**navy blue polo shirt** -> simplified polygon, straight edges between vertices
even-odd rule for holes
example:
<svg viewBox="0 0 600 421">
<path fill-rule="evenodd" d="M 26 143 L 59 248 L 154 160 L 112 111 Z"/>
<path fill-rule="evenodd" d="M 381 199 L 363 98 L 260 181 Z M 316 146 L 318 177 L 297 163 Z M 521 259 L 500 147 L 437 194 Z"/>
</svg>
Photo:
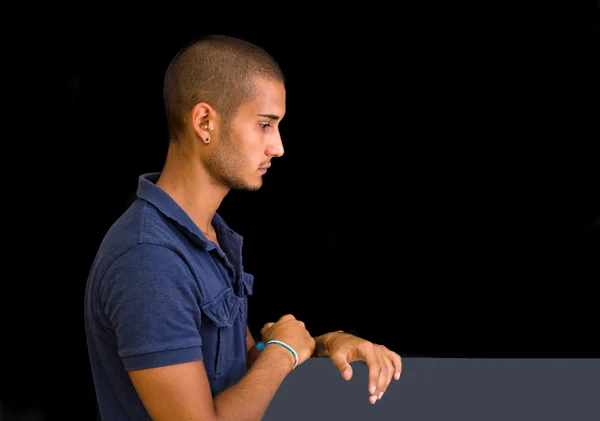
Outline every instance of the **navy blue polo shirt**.
<svg viewBox="0 0 600 421">
<path fill-rule="evenodd" d="M 242 263 L 242 237 L 230 229 L 217 213 L 212 222 L 218 236 L 220 247 L 208 240 L 183 210 L 161 189 L 155 185 L 159 172 L 140 176 L 135 201 L 108 231 L 100 246 L 89 275 L 85 296 L 85 326 L 90 363 L 100 412 L 103 419 L 112 421 L 131 420 L 150 420 L 129 378 L 126 371 L 203 360 L 214 396 L 237 382 L 246 373 L 246 334 L 248 295 L 252 294 L 253 276 L 245 272 Z"/>
</svg>

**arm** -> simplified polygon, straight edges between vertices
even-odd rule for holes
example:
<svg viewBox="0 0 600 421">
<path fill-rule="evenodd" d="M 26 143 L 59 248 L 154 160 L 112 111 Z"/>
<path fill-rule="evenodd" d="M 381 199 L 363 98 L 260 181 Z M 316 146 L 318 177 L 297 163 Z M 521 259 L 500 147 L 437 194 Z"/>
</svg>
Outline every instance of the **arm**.
<svg viewBox="0 0 600 421">
<path fill-rule="evenodd" d="M 269 404 L 285 377 L 293 367 L 293 358 L 285 348 L 277 346 L 267 347 L 259 354 L 251 368 L 239 382 L 221 393 L 213 399 L 203 362 L 199 361 L 129 372 L 130 377 L 145 407 L 154 421 L 259 421 L 263 416 Z"/>
<path fill-rule="evenodd" d="M 106 272 L 99 304 L 114 330 L 123 366 L 150 417 L 155 421 L 259 421 L 283 379 L 293 367 L 293 356 L 286 348 L 271 346 L 261 352 L 254 365 L 238 383 L 213 398 L 209 380 L 204 365 L 203 345 L 200 333 L 201 308 L 198 304 L 200 295 L 197 283 L 186 265 L 176 253 L 162 246 L 141 244 L 121 256 Z"/>
</svg>

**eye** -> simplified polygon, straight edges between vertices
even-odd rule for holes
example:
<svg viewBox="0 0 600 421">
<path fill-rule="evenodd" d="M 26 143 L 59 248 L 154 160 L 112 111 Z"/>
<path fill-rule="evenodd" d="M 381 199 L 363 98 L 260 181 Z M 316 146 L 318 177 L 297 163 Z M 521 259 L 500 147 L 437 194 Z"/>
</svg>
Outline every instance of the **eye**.
<svg viewBox="0 0 600 421">
<path fill-rule="evenodd" d="M 259 127 L 260 126 L 262 130 L 267 131 L 270 127 L 271 129 L 271 125 L 267 123 L 259 123 Z"/>
</svg>

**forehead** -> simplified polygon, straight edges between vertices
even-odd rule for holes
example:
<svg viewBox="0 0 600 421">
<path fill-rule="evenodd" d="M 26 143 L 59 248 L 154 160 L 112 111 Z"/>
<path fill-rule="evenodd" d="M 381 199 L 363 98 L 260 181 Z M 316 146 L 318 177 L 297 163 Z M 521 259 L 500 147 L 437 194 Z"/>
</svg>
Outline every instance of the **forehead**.
<svg viewBox="0 0 600 421">
<path fill-rule="evenodd" d="M 282 82 L 261 78 L 255 78 L 254 83 L 256 90 L 256 94 L 254 98 L 240 107 L 240 111 L 247 113 L 260 114 L 271 114 L 276 115 L 282 118 L 285 113 L 286 105 L 286 91 Z"/>
</svg>

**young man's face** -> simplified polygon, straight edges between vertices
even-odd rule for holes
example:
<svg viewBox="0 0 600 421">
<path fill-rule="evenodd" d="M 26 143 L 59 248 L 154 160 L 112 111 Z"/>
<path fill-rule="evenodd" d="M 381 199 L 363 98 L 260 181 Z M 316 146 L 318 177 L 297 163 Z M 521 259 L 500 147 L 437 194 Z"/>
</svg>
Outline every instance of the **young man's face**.
<svg viewBox="0 0 600 421">
<path fill-rule="evenodd" d="M 257 190 L 263 185 L 262 177 L 266 172 L 271 163 L 272 158 L 283 156 L 284 150 L 279 130 L 279 124 L 284 116 L 286 109 L 286 93 L 284 85 L 279 82 L 258 78 L 254 81 L 258 92 L 254 99 L 241 105 L 232 123 L 221 131 L 217 147 L 213 156 L 208 159 L 207 163 L 214 177 L 231 189 Z"/>
</svg>

